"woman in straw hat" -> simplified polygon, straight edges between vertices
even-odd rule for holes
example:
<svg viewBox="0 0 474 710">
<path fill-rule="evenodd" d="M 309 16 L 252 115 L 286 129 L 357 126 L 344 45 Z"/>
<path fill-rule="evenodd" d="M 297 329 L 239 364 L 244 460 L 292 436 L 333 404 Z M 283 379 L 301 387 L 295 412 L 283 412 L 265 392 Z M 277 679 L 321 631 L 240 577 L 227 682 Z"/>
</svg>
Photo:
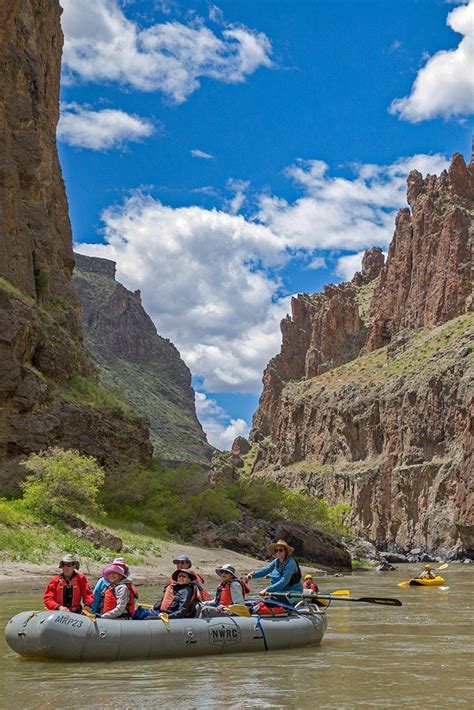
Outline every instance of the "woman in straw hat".
<svg viewBox="0 0 474 710">
<path fill-rule="evenodd" d="M 274 558 L 269 564 L 262 568 L 246 575 L 247 580 L 254 578 L 271 577 L 271 584 L 259 593 L 270 595 L 275 592 L 284 593 L 296 591 L 301 592 L 303 588 L 301 581 L 302 575 L 297 561 L 293 556 L 294 548 L 289 545 L 286 541 L 280 539 L 268 546 L 268 551 Z"/>
</svg>

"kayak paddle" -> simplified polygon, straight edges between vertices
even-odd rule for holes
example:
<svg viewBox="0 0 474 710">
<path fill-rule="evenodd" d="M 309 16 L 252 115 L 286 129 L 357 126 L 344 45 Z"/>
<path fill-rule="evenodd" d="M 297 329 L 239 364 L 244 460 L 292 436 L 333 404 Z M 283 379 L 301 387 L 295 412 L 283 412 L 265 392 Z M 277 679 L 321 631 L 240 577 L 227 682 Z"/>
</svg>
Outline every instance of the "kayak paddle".
<svg viewBox="0 0 474 710">
<path fill-rule="evenodd" d="M 435 571 L 439 571 L 447 569 L 449 565 L 448 563 L 443 563 L 435 569 Z M 411 580 L 407 580 L 409 581 L 400 582 L 397 586 L 401 587 L 405 587 L 410 585 Z"/>
</svg>

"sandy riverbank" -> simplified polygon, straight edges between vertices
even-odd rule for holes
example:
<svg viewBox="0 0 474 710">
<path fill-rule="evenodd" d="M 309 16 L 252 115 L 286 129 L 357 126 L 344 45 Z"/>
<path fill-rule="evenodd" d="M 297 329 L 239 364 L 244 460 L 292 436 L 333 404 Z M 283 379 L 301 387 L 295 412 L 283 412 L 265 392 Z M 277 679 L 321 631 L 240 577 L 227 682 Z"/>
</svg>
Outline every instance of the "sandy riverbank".
<svg viewBox="0 0 474 710">
<path fill-rule="evenodd" d="M 133 566 L 131 574 L 137 586 L 144 585 L 163 585 L 174 568 L 171 560 L 177 555 L 188 555 L 193 563 L 193 569 L 197 570 L 210 581 L 216 579 L 215 570 L 216 566 L 226 563 L 234 565 L 239 574 L 257 569 L 263 565 L 263 561 L 228 550 L 219 548 L 207 548 L 168 542 L 160 542 L 161 556 L 156 558 L 155 564 Z M 43 590 L 46 584 L 53 575 L 57 573 L 57 565 L 55 561 L 50 564 L 34 564 L 26 562 L 0 561 L 0 594 L 7 594 L 19 592 L 23 594 Z M 82 564 L 81 569 L 93 583 L 100 574 L 104 565 L 87 561 Z M 309 570 L 316 572 L 316 568 L 310 568 L 302 567 L 303 572 Z M 322 570 L 317 570 L 318 577 L 326 575 Z M 111 552 L 111 559 L 115 556 Z"/>
</svg>

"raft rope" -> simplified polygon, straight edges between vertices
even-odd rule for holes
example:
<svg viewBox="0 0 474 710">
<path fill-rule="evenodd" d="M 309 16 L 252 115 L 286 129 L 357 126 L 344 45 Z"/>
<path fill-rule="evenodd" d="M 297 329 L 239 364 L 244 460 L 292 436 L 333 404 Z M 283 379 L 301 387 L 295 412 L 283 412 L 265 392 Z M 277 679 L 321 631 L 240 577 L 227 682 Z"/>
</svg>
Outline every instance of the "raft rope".
<svg viewBox="0 0 474 710">
<path fill-rule="evenodd" d="M 258 614 L 256 625 L 260 630 L 262 635 L 262 638 L 264 643 L 264 647 L 266 652 L 268 651 L 268 646 L 263 628 L 261 616 L 259 615 Z"/>
</svg>

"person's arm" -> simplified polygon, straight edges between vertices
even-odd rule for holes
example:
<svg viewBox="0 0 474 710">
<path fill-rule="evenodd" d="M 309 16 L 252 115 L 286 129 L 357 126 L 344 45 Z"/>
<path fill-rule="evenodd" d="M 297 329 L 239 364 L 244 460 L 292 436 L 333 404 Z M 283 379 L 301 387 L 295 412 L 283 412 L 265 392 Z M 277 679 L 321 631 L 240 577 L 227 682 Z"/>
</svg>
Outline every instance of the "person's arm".
<svg viewBox="0 0 474 710">
<path fill-rule="evenodd" d="M 91 608 L 91 612 L 94 614 L 99 614 L 101 605 L 102 593 L 106 581 L 102 576 L 96 583 L 93 591 L 94 601 Z"/>
<path fill-rule="evenodd" d="M 241 583 L 236 580 L 231 582 L 231 596 L 233 604 L 244 604 L 244 600 Z"/>
<path fill-rule="evenodd" d="M 267 587 L 266 590 L 268 593 L 281 591 L 287 587 L 292 576 L 297 570 L 296 562 L 292 558 L 284 565 L 284 572 L 281 578 L 277 581 Z"/>
<path fill-rule="evenodd" d="M 117 603 L 115 607 L 111 610 L 101 615 L 101 618 L 107 618 L 111 619 L 119 617 L 126 612 L 127 605 L 130 599 L 130 592 L 128 588 L 125 584 L 119 584 L 115 589 L 115 594 Z"/>
<path fill-rule="evenodd" d="M 186 616 L 190 598 L 194 591 L 189 587 L 185 587 L 181 589 L 176 593 L 173 604 L 173 611 L 167 613 L 170 619 L 177 618 L 182 618 Z"/>
<path fill-rule="evenodd" d="M 44 593 L 43 600 L 46 607 L 50 610 L 58 610 L 60 607 L 55 598 L 58 584 L 58 578 L 54 576 L 50 581 L 47 586 Z"/>
<path fill-rule="evenodd" d="M 276 560 L 272 560 L 269 564 L 262 568 L 256 571 L 251 573 L 251 578 L 261 578 L 266 576 L 272 572 L 275 566 L 277 561 Z"/>
</svg>

